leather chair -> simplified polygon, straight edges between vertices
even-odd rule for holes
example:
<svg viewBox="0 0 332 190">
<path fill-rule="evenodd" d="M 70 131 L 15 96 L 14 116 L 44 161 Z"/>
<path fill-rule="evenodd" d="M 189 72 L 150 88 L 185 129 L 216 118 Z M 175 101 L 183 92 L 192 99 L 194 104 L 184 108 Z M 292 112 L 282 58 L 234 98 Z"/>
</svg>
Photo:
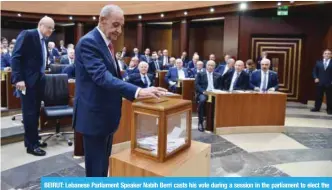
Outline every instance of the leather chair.
<svg viewBox="0 0 332 190">
<path fill-rule="evenodd" d="M 53 74 L 61 74 L 63 70 L 67 65 L 55 64 L 51 64 L 49 65 L 50 69 L 50 73 Z"/>
<path fill-rule="evenodd" d="M 56 127 L 55 132 L 51 133 L 47 133 L 41 134 L 38 136 L 43 137 L 47 136 L 41 143 L 45 142 L 52 137 L 56 136 L 57 137 L 64 136 L 69 146 L 72 146 L 72 141 L 68 138 L 68 134 L 74 134 L 74 132 L 60 132 L 60 119 L 66 118 L 70 117 L 71 118 L 73 114 L 73 107 L 69 106 L 69 95 L 68 82 L 68 78 L 67 74 L 45 74 L 45 81 L 44 102 L 43 108 L 45 115 L 48 120 L 56 120 Z"/>
</svg>

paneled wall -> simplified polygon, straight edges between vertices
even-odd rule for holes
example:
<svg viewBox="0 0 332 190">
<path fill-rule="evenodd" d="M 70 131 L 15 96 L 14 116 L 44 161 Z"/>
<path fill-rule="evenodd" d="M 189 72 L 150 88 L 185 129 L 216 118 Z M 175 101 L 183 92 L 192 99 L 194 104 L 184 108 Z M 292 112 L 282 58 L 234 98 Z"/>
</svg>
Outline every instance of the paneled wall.
<svg viewBox="0 0 332 190">
<path fill-rule="evenodd" d="M 167 49 L 169 53 L 170 56 L 172 56 L 172 25 L 164 25 L 152 24 L 154 25 L 147 24 L 145 27 L 145 47 L 144 49 L 148 47 L 153 51 L 154 50 L 158 51 L 159 50 Z"/>
<path fill-rule="evenodd" d="M 132 52 L 133 48 L 136 47 L 137 43 L 137 24 L 135 23 L 126 23 L 124 27 L 124 45 L 127 49 L 128 52 Z M 122 48 L 117 47 L 116 51 L 120 51 Z"/>
</svg>

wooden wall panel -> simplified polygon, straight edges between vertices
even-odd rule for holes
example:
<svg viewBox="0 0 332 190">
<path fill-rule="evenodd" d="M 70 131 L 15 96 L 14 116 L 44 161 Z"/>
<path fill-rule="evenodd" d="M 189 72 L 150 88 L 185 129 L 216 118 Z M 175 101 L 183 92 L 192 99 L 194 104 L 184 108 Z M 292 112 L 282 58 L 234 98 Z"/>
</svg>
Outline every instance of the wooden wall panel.
<svg viewBox="0 0 332 190">
<path fill-rule="evenodd" d="M 286 17 L 282 18 L 278 17 L 268 17 L 244 15 L 240 16 L 239 51 L 239 59 L 245 60 L 252 58 L 250 54 L 251 48 L 251 38 L 256 35 L 267 36 L 265 37 L 273 36 L 286 37 L 303 36 L 303 53 L 301 59 L 302 70 L 300 72 L 300 78 L 299 101 L 305 103 L 309 100 L 313 100 L 315 96 L 315 86 L 312 77 L 312 70 L 317 60 L 321 58 L 323 49 L 325 48 L 324 43 L 324 39 L 332 23 L 332 21 L 327 19 L 328 18 L 323 19 L 312 14 L 311 16 L 308 12 L 308 15 L 301 17 Z"/>
<path fill-rule="evenodd" d="M 144 47 L 144 49 L 148 47 L 151 49 L 149 50 L 156 51 L 166 49 L 168 50 L 170 56 L 172 56 L 172 25 L 146 25 L 145 29 L 146 29 L 145 37 L 145 41 L 146 47 Z"/>
<path fill-rule="evenodd" d="M 329 29 L 326 35 L 325 34 L 324 44 L 324 48 L 329 48 L 331 51 L 332 47 L 332 24 L 329 28 Z"/>
<path fill-rule="evenodd" d="M 182 53 L 180 49 L 180 32 L 181 22 L 173 22 L 172 27 L 172 56 L 179 57 L 180 57 Z"/>
<path fill-rule="evenodd" d="M 124 27 L 124 45 L 129 53 L 132 53 L 134 47 L 136 47 L 137 39 L 137 28 L 136 23 L 127 23 Z M 121 50 L 116 50 L 119 51 Z"/>
<path fill-rule="evenodd" d="M 224 28 L 224 34 L 223 53 L 224 55 L 228 54 L 232 56 L 238 57 L 238 51 L 239 39 L 240 19 L 238 15 L 230 15 L 225 17 Z"/>
</svg>

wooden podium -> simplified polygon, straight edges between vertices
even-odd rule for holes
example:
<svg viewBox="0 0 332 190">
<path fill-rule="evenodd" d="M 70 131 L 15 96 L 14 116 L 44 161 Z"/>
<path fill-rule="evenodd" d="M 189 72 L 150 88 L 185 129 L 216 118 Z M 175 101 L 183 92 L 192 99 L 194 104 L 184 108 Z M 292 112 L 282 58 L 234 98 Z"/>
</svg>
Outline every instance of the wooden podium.
<svg viewBox="0 0 332 190">
<path fill-rule="evenodd" d="M 223 92 L 207 92 L 208 98 L 208 105 L 214 110 L 207 113 L 207 129 L 213 130 L 217 134 L 219 129 L 221 133 L 246 132 L 273 132 L 272 128 L 264 127 L 265 126 L 278 127 L 274 129 L 280 132 L 281 127 L 284 126 L 285 121 L 285 117 L 287 94 L 278 92 L 264 93 L 249 92 L 241 93 L 235 93 Z M 262 128 L 256 129 L 252 126 L 262 126 Z"/>
<path fill-rule="evenodd" d="M 109 176 L 127 177 L 158 176 L 171 176 L 194 177 L 205 177 L 210 176 L 210 161 L 211 145 L 195 141 L 191 141 L 191 147 L 187 149 L 166 161 L 162 163 L 134 154 L 132 154 L 130 149 L 127 149 L 120 152 L 112 155 L 109 160 Z"/>
</svg>

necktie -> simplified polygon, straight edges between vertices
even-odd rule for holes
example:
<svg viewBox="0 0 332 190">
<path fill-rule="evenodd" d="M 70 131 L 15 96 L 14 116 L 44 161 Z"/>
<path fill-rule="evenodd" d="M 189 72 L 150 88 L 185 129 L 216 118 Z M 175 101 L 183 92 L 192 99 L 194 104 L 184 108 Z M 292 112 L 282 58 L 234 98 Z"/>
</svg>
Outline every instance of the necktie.
<svg viewBox="0 0 332 190">
<path fill-rule="evenodd" d="M 229 90 L 232 91 L 233 91 L 234 87 L 234 86 L 236 83 L 239 76 L 239 74 L 237 71 L 235 74 L 235 78 L 233 81 L 232 79 L 232 83 Z"/>
<path fill-rule="evenodd" d="M 150 56 L 146 55 L 146 59 L 148 63 L 150 62 L 149 57 Z"/>
<path fill-rule="evenodd" d="M 111 43 L 109 43 L 108 47 L 111 53 L 111 56 L 113 60 L 113 64 L 115 69 L 116 74 L 118 75 L 117 67 L 118 69 L 118 67 L 114 57 L 114 49 Z"/>
<path fill-rule="evenodd" d="M 144 81 L 145 87 L 148 87 L 148 83 L 146 75 L 144 75 L 143 79 L 144 77 Z"/>
<path fill-rule="evenodd" d="M 45 71 L 45 69 L 46 65 L 45 67 L 46 62 L 45 51 L 45 46 L 44 48 L 45 44 L 45 40 L 43 37 L 41 40 L 42 54 L 42 56 L 43 60 L 42 58 L 43 61 L 41 69 L 41 73 L 44 73 Z"/>
<path fill-rule="evenodd" d="M 267 74 L 268 73 L 264 72 L 263 83 L 263 88 L 262 86 L 263 89 L 261 90 L 266 91 L 267 89 L 267 83 L 266 85 L 267 81 Z"/>
<path fill-rule="evenodd" d="M 155 64 L 156 70 L 160 70 L 159 66 L 158 61 L 155 61 Z"/>
</svg>

